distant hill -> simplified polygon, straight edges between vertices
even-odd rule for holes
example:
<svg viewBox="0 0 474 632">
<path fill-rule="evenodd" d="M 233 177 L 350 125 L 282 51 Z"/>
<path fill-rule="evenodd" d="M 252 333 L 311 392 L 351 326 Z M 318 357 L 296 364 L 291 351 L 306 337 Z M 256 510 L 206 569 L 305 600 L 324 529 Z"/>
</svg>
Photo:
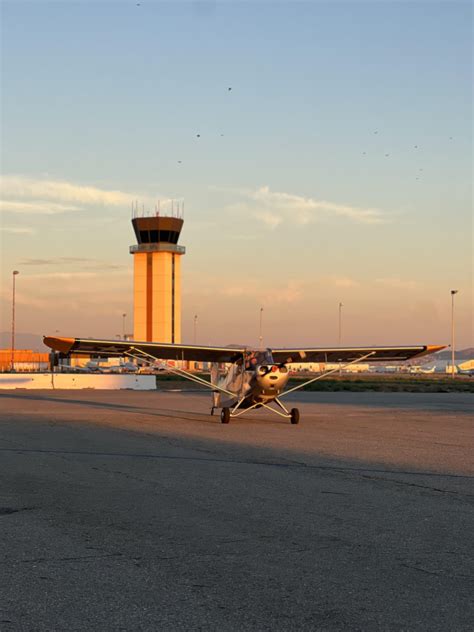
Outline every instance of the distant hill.
<svg viewBox="0 0 474 632">
<path fill-rule="evenodd" d="M 474 358 L 474 348 L 470 347 L 472 348 L 467 348 L 455 351 L 455 361 L 462 360 L 468 360 Z M 451 349 L 446 349 L 441 352 L 436 354 L 436 359 L 443 360 L 451 360 Z"/>
<path fill-rule="evenodd" d="M 49 351 L 49 348 L 44 345 L 42 341 L 42 335 L 29 333 L 15 333 L 15 349 L 30 349 L 34 351 L 43 352 Z M 0 348 L 11 348 L 11 332 L 4 332 L 0 332 Z"/>
</svg>

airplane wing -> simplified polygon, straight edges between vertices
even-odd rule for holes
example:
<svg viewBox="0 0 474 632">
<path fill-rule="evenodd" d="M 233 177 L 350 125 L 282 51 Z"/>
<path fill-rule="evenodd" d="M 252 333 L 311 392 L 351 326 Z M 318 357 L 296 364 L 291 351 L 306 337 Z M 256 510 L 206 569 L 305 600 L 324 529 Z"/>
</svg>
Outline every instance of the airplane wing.
<svg viewBox="0 0 474 632">
<path fill-rule="evenodd" d="M 170 360 L 185 360 L 207 362 L 234 362 L 242 356 L 245 350 L 244 348 L 206 347 L 202 346 L 119 340 L 102 340 L 58 337 L 50 337 L 44 336 L 44 344 L 56 351 L 66 354 L 72 353 L 92 355 L 113 356 L 124 356 L 129 353 L 133 355 L 140 355 L 140 351 L 157 359 Z"/>
<path fill-rule="evenodd" d="M 359 358 L 365 358 L 364 362 L 370 362 L 381 361 L 385 362 L 398 361 L 403 361 L 437 352 L 446 347 L 445 346 L 421 345 L 419 346 L 395 347 L 368 347 L 332 348 L 272 349 L 272 353 L 274 361 L 280 363 L 303 363 L 316 362 L 333 363 L 342 362 L 347 363 L 356 361 Z M 367 358 L 366 356 L 372 354 Z"/>
</svg>

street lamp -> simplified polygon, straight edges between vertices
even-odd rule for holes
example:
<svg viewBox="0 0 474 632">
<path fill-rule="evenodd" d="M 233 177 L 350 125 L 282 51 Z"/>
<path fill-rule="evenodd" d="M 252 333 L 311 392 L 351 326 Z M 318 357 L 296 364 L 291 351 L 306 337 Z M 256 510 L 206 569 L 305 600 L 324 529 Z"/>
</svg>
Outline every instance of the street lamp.
<svg viewBox="0 0 474 632">
<path fill-rule="evenodd" d="M 16 277 L 19 273 L 19 271 L 15 270 L 12 273 L 13 288 L 12 291 L 12 326 L 11 333 L 12 331 L 11 340 L 11 371 L 14 372 L 14 360 L 15 338 L 15 307 Z"/>
<path fill-rule="evenodd" d="M 261 307 L 260 310 L 260 317 L 259 334 L 259 338 L 260 348 L 263 349 L 263 332 L 262 327 L 263 311 L 263 307 Z"/>
<path fill-rule="evenodd" d="M 342 338 L 342 310 L 343 304 L 341 301 L 339 304 L 339 318 L 338 337 L 338 345 L 341 346 Z"/>
<path fill-rule="evenodd" d="M 122 315 L 122 337 L 125 341 L 125 320 L 127 315 L 128 314 L 124 313 Z"/>
<path fill-rule="evenodd" d="M 453 380 L 455 376 L 454 370 L 455 354 L 455 333 L 454 310 L 454 297 L 458 292 L 458 290 L 451 290 L 451 297 L 452 301 L 451 310 L 451 347 L 452 351 L 451 364 L 451 371 Z"/>
<path fill-rule="evenodd" d="M 193 324 L 193 344 L 196 345 L 197 337 L 197 325 L 198 315 L 196 314 L 194 315 Z"/>
</svg>

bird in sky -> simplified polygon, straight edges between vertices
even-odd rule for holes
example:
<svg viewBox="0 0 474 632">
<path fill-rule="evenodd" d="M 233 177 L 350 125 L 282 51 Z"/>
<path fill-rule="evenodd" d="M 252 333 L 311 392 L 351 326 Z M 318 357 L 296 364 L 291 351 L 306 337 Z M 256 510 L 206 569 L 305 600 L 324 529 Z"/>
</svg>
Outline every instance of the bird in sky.
<svg viewBox="0 0 474 632">
<path fill-rule="evenodd" d="M 196 137 L 200 138 L 200 134 L 197 134 Z"/>
<path fill-rule="evenodd" d="M 180 160 L 177 161 L 179 165 L 180 164 L 183 162 Z"/>
<path fill-rule="evenodd" d="M 232 87 L 228 87 L 228 91 L 231 91 L 232 89 Z"/>
<path fill-rule="evenodd" d="M 374 134 L 378 134 L 378 131 L 374 131 Z"/>
</svg>

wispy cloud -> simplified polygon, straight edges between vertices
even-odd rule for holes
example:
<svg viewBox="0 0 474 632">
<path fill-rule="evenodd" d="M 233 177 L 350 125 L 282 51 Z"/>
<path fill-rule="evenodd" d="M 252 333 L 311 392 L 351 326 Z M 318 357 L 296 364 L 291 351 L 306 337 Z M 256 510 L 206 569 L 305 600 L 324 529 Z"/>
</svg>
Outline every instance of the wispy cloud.
<svg viewBox="0 0 474 632">
<path fill-rule="evenodd" d="M 154 203 L 153 199 L 146 195 L 116 190 L 111 190 L 59 180 L 41 179 L 36 179 L 18 175 L 5 175 L 0 179 L 1 205 L 4 212 L 38 214 L 56 214 L 82 210 L 92 205 L 106 207 L 129 207 L 137 199 L 147 205 Z"/>
<path fill-rule="evenodd" d="M 303 298 L 304 282 L 297 280 L 289 280 L 285 285 L 269 288 L 254 281 L 249 281 L 242 285 L 230 285 L 222 289 L 222 294 L 230 298 L 239 298 L 246 297 L 258 299 L 262 305 L 284 303 L 294 303 Z"/>
<path fill-rule="evenodd" d="M 19 265 L 24 266 L 41 266 L 45 265 L 66 264 L 82 263 L 90 261 L 90 260 L 86 258 L 76 257 L 60 257 L 58 258 L 52 258 L 48 259 L 38 258 L 30 258 L 24 259 L 19 262 Z"/>
<path fill-rule="evenodd" d="M 39 280 L 56 280 L 89 279 L 98 277 L 100 275 L 96 272 L 91 271 L 69 272 L 60 271 L 56 272 L 49 272 L 34 274 L 22 275 L 22 283 L 35 283 Z"/>
<path fill-rule="evenodd" d="M 255 211 L 255 217 L 271 228 L 273 229 L 277 227 L 283 221 L 282 217 L 275 213 L 270 211 Z"/>
<path fill-rule="evenodd" d="M 79 265 L 87 270 L 108 271 L 119 270 L 123 270 L 126 266 L 119 264 L 112 263 L 90 258 L 78 257 L 60 257 L 47 259 L 41 258 L 30 258 L 24 259 L 18 263 L 18 266 L 32 266 L 36 267 L 41 266 L 58 266 Z"/>
<path fill-rule="evenodd" d="M 273 229 L 285 222 L 290 221 L 305 225 L 315 221 L 336 217 L 345 218 L 355 223 L 370 224 L 380 224 L 388 222 L 388 217 L 378 208 L 366 208 L 345 204 L 341 204 L 284 192 L 272 191 L 267 185 L 254 190 L 248 189 L 236 189 L 231 191 L 243 200 L 231 206 L 233 210 L 240 212 L 246 212 Z"/>
<path fill-rule="evenodd" d="M 50 215 L 75 211 L 81 211 L 80 207 L 52 202 L 38 201 L 29 202 L 25 201 L 0 200 L 0 210 L 4 212 L 27 214 Z"/>
<path fill-rule="evenodd" d="M 84 204 L 88 205 L 93 204 L 119 206 L 130 203 L 138 198 L 135 194 L 125 193 L 118 190 L 107 190 L 92 186 L 80 185 L 66 181 L 35 179 L 17 175 L 5 175 L 1 181 L 2 194 L 6 197 L 29 199 L 54 200 L 69 203 Z"/>
<path fill-rule="evenodd" d="M 335 287 L 346 288 L 353 288 L 361 286 L 359 282 L 353 279 L 346 277 L 339 277 L 333 279 Z"/>
<path fill-rule="evenodd" d="M 23 314 L 26 308 L 40 310 L 42 317 L 47 316 L 48 323 L 64 317 L 86 320 L 92 316 L 104 316 L 109 320 L 111 314 L 125 311 L 124 307 L 130 299 L 133 278 L 132 271 L 108 272 L 95 272 L 91 270 L 71 271 L 47 271 L 39 273 L 30 273 L 20 268 L 20 275 L 17 287 L 16 301 L 19 306 L 23 308 Z M 10 300 L 10 288 L 0 286 L 0 302 Z M 50 305 L 55 305 L 52 313 Z"/>
<path fill-rule="evenodd" d="M 31 228 L 27 227 L 18 227 L 0 226 L 0 232 L 6 233 L 9 234 L 34 234 L 35 231 Z"/>
<path fill-rule="evenodd" d="M 396 289 L 416 289 L 418 286 L 418 282 L 411 280 L 404 280 L 397 277 L 393 277 L 389 278 L 380 278 L 376 279 L 376 283 L 388 287 Z"/>
</svg>

